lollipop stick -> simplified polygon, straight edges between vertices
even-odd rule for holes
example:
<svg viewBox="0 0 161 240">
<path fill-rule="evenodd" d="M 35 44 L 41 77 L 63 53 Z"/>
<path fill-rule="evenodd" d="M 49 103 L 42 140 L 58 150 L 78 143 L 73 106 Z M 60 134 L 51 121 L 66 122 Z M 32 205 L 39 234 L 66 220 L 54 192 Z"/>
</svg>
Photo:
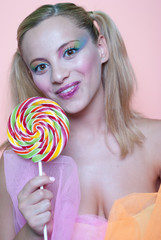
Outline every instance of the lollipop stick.
<svg viewBox="0 0 161 240">
<path fill-rule="evenodd" d="M 40 161 L 38 162 L 39 176 L 42 176 L 42 162 Z M 47 231 L 47 227 L 45 224 L 44 228 L 43 233 L 44 231 L 44 240 L 48 240 Z M 43 186 L 41 186 L 40 189 L 43 189 Z"/>
</svg>

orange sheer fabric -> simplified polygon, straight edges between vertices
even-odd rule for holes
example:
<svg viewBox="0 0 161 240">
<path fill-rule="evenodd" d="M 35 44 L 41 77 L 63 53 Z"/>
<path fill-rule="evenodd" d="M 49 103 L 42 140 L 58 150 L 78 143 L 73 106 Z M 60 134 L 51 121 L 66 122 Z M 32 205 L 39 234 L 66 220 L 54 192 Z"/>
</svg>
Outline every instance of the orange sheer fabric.
<svg viewBox="0 0 161 240">
<path fill-rule="evenodd" d="M 110 214 L 106 233 L 105 240 L 161 240 L 161 186 L 157 193 L 141 193 L 131 194 L 123 198 L 116 201 L 112 209 Z"/>
</svg>

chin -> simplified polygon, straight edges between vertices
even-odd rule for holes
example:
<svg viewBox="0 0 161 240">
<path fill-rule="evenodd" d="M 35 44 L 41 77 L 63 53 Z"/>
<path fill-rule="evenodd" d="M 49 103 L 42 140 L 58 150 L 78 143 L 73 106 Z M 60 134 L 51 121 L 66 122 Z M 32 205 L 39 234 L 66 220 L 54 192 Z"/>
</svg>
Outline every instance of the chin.
<svg viewBox="0 0 161 240">
<path fill-rule="evenodd" d="M 71 116 L 75 117 L 73 116 L 81 115 L 85 112 L 83 111 L 86 111 L 87 107 L 86 109 L 86 106 L 79 106 L 75 107 L 77 106 L 70 107 L 72 106 L 68 107 L 64 107 L 64 109 L 63 106 L 62 107 L 64 110 L 67 114 L 67 115 Z"/>
</svg>

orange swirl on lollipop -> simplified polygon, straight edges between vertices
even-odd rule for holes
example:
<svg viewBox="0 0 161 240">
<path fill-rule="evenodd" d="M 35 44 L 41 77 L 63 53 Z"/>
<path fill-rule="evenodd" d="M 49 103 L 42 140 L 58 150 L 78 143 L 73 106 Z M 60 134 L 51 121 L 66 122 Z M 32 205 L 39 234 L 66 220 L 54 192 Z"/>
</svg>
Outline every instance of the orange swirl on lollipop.
<svg viewBox="0 0 161 240">
<path fill-rule="evenodd" d="M 69 123 L 68 119 L 63 110 L 57 103 L 49 99 L 38 97 L 33 97 L 26 100 L 17 106 L 13 111 L 9 118 L 8 125 L 7 135 L 12 148 L 17 154 L 26 159 L 30 159 L 34 162 L 42 161 L 47 162 L 52 160 L 58 156 L 66 146 L 69 136 Z"/>
</svg>

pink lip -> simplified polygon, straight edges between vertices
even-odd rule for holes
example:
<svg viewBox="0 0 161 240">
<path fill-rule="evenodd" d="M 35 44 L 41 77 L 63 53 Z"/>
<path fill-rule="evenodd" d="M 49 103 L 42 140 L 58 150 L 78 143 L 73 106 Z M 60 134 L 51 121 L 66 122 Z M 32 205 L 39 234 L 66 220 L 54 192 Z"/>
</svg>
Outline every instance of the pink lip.
<svg viewBox="0 0 161 240">
<path fill-rule="evenodd" d="M 67 99 L 71 98 L 78 90 L 79 88 L 80 81 L 76 81 L 71 83 L 70 83 L 61 88 L 56 91 L 56 93 L 60 98 Z M 70 91 L 66 92 L 62 92 L 64 91 L 72 87 L 73 87 Z"/>
</svg>

